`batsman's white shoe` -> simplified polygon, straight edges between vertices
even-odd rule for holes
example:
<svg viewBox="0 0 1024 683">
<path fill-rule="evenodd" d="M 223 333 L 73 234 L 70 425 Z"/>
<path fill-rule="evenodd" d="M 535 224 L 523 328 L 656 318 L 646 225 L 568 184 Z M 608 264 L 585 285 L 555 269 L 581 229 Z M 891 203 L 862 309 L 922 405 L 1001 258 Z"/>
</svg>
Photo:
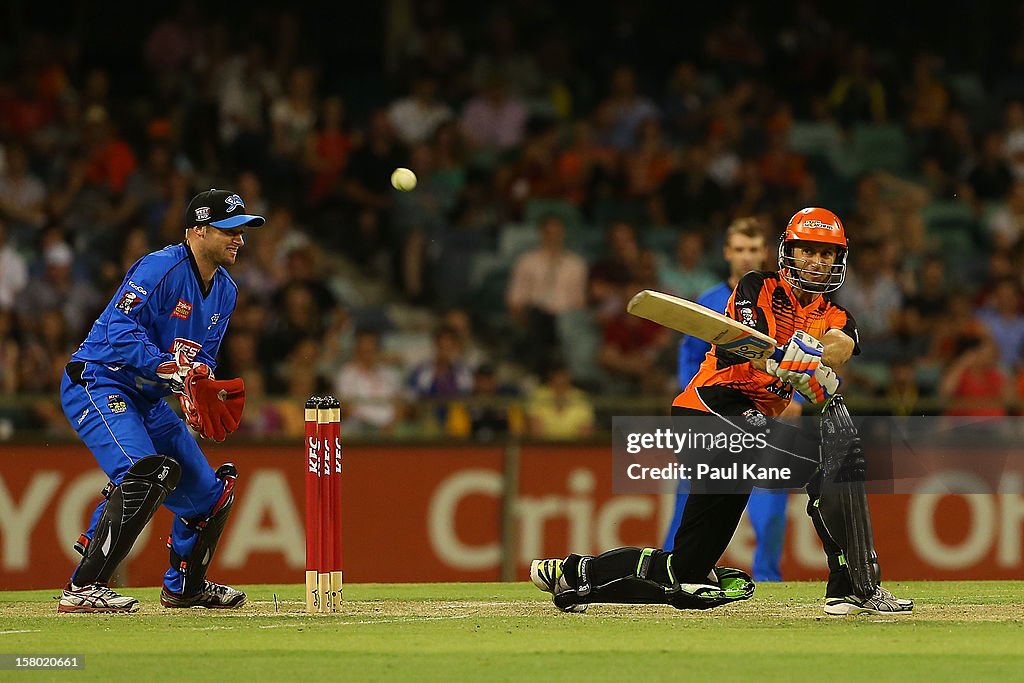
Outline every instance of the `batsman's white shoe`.
<svg viewBox="0 0 1024 683">
<path fill-rule="evenodd" d="M 70 584 L 65 587 L 58 604 L 58 613 L 125 613 L 134 612 L 139 609 L 139 602 L 135 598 L 121 595 L 102 583 L 96 583 L 81 587 L 76 587 Z"/>
<path fill-rule="evenodd" d="M 563 575 L 562 568 L 563 559 L 540 559 L 531 561 L 530 577 L 533 584 L 541 590 L 550 593 L 554 596 L 573 591 Z M 574 604 L 563 606 L 556 602 L 562 611 L 579 613 L 586 612 L 588 604 Z"/>
<path fill-rule="evenodd" d="M 827 614 L 835 616 L 844 616 L 860 614 L 884 614 L 905 613 L 913 610 L 914 602 L 909 599 L 900 599 L 880 585 L 871 597 L 865 599 L 853 595 L 840 598 L 826 598 L 824 610 Z"/>
</svg>

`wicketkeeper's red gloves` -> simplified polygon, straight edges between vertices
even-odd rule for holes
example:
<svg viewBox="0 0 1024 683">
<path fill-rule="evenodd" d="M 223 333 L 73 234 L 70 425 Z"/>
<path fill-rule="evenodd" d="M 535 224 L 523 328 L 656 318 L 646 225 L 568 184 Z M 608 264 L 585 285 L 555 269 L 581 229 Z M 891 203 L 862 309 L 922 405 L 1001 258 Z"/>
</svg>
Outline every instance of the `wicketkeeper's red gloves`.
<svg viewBox="0 0 1024 683">
<path fill-rule="evenodd" d="M 211 379 L 208 366 L 203 365 L 189 373 L 184 383 L 184 391 L 180 398 L 187 423 L 203 437 L 219 442 L 225 440 L 226 436 L 238 428 L 245 403 L 245 393 L 243 380 L 239 378 L 224 380 Z"/>
<path fill-rule="evenodd" d="M 208 365 L 201 363 L 191 363 L 183 353 L 179 352 L 174 360 L 163 363 L 155 370 L 158 376 L 168 381 L 173 392 L 178 395 L 186 423 L 203 437 L 221 442 L 238 427 L 244 407 L 245 399 L 244 385 L 241 379 L 215 380 Z"/>
</svg>

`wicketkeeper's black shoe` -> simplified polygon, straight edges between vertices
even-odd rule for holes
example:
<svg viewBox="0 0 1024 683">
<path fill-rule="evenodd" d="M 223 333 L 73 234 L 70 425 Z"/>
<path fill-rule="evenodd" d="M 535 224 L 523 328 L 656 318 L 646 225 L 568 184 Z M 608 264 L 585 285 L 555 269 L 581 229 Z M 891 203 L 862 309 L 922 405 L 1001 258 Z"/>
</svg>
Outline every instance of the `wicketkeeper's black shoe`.
<svg viewBox="0 0 1024 683">
<path fill-rule="evenodd" d="M 164 607 L 173 608 L 183 608 L 200 607 L 218 609 L 223 609 L 239 607 L 245 603 L 246 597 L 245 593 L 231 587 L 206 580 L 203 587 L 197 594 L 187 597 L 180 594 L 171 592 L 164 586 L 161 591 L 160 602 Z"/>
</svg>

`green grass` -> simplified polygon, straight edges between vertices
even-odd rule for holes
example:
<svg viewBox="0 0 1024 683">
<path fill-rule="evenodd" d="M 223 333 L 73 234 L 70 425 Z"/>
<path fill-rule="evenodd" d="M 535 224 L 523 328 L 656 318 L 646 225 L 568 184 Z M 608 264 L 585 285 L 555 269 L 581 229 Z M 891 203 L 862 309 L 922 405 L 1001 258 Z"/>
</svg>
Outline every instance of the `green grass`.
<svg viewBox="0 0 1024 683">
<path fill-rule="evenodd" d="M 342 612 L 334 615 L 305 615 L 301 586 L 248 586 L 249 603 L 238 611 L 164 610 L 157 603 L 157 589 L 124 590 L 144 601 L 141 612 L 130 615 L 57 615 L 53 591 L 0 593 L 0 653 L 87 655 L 85 671 L 0 672 L 0 680 L 190 681 L 367 680 L 451 681 L 470 673 L 472 680 L 592 681 L 729 680 L 847 680 L 851 679 L 957 681 L 1014 680 L 1024 668 L 1024 582 L 925 582 L 888 585 L 895 592 L 918 600 L 916 613 L 897 617 L 828 618 L 820 610 L 821 583 L 761 584 L 750 601 L 703 612 L 680 612 L 666 606 L 593 606 L 586 615 L 561 614 L 530 584 L 439 584 L 405 585 L 357 584 L 347 586 Z"/>
</svg>

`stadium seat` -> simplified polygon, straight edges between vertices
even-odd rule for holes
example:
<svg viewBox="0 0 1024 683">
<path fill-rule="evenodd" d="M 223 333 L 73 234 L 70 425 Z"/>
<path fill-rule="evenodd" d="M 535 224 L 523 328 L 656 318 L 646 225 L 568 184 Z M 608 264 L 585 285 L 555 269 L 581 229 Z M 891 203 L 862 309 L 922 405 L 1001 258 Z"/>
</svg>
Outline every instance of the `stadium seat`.
<svg viewBox="0 0 1024 683">
<path fill-rule="evenodd" d="M 504 314 L 506 310 L 505 297 L 509 279 L 511 274 L 511 266 L 503 263 L 488 272 L 478 286 L 474 288 L 471 296 L 467 298 L 466 304 L 473 311 L 482 315 L 497 314 Z"/>
<path fill-rule="evenodd" d="M 513 260 L 522 254 L 538 246 L 540 242 L 540 231 L 535 223 L 519 224 L 510 223 L 503 225 L 499 233 L 498 246 L 498 252 L 503 259 Z"/>
<path fill-rule="evenodd" d="M 488 252 L 480 252 L 472 256 L 469 268 L 470 271 L 469 276 L 470 288 L 475 290 L 481 287 L 491 272 L 505 268 L 510 268 L 512 260 L 505 257 L 498 253 Z"/>
<path fill-rule="evenodd" d="M 527 200 L 524 208 L 523 221 L 536 226 L 545 215 L 553 214 L 559 216 L 567 226 L 575 226 L 582 223 L 582 217 L 578 208 L 574 205 L 567 201 L 555 199 L 536 198 Z"/>
<path fill-rule="evenodd" d="M 598 380 L 602 375 L 596 363 L 596 357 L 601 344 L 601 336 L 590 312 L 586 310 L 573 310 L 564 312 L 558 316 L 557 325 L 563 358 L 565 358 L 574 380 L 587 383 Z"/>
<path fill-rule="evenodd" d="M 854 127 L 849 150 L 848 171 L 856 174 L 872 170 L 884 170 L 897 174 L 903 174 L 907 169 L 909 144 L 905 134 L 900 126 L 893 124 L 862 124 Z"/>
<path fill-rule="evenodd" d="M 566 248 L 580 255 L 589 261 L 603 251 L 606 241 L 604 231 L 595 225 L 587 224 L 567 228 L 565 238 Z"/>
<path fill-rule="evenodd" d="M 825 122 L 811 121 L 794 121 L 789 131 L 789 143 L 792 149 L 803 154 L 808 157 L 828 164 L 832 169 L 836 169 L 842 164 L 843 141 L 840 129 L 836 125 Z"/>
<path fill-rule="evenodd" d="M 988 105 L 988 97 L 983 83 L 975 73 L 963 72 L 947 75 L 946 80 L 955 103 L 969 112 L 977 112 L 983 110 Z"/>
<path fill-rule="evenodd" d="M 964 202 L 952 200 L 934 200 L 924 206 L 922 210 L 922 216 L 929 231 L 962 231 L 973 236 L 977 224 L 977 220 L 972 208 Z"/>
<path fill-rule="evenodd" d="M 655 228 L 640 228 L 639 235 L 642 246 L 653 251 L 657 254 L 663 255 L 671 259 L 675 253 L 676 245 L 679 239 L 680 231 L 669 228 L 659 227 Z"/>
</svg>

